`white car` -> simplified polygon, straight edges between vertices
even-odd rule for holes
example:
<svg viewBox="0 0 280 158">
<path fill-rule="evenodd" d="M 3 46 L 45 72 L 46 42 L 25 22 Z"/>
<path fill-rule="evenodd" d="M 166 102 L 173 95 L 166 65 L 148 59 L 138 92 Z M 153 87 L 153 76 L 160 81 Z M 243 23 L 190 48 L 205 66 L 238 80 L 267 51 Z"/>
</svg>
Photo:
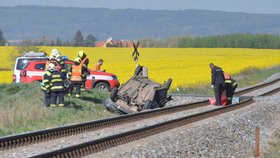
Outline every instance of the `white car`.
<svg viewBox="0 0 280 158">
<path fill-rule="evenodd" d="M 48 58 L 45 52 L 35 52 L 29 51 L 31 52 L 25 52 L 23 56 L 17 58 L 15 63 L 13 75 L 13 82 L 19 83 L 21 78 L 20 74 L 21 70 L 25 69 L 28 64 L 28 62 L 33 61 L 43 60 L 47 60 Z"/>
</svg>

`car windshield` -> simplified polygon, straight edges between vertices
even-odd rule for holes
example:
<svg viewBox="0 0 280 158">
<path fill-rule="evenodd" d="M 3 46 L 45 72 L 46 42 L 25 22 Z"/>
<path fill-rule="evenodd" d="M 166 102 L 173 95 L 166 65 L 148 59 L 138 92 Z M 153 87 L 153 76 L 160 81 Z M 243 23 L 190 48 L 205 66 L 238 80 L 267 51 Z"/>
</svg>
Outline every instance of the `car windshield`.
<svg viewBox="0 0 280 158">
<path fill-rule="evenodd" d="M 32 61 L 41 60 L 39 59 L 36 59 L 32 58 L 34 59 L 22 58 L 24 59 L 19 59 L 17 63 L 16 68 L 17 70 L 21 70 L 25 69 L 28 65 L 29 62 Z M 42 60 L 46 60 L 44 59 L 40 59 Z"/>
</svg>

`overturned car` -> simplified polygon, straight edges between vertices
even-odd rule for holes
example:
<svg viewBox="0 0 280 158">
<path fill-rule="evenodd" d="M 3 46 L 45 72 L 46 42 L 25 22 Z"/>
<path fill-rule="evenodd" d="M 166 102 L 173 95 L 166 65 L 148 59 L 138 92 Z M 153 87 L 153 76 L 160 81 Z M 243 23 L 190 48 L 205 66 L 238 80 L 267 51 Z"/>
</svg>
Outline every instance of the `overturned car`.
<svg viewBox="0 0 280 158">
<path fill-rule="evenodd" d="M 168 79 L 163 85 L 153 81 L 148 78 L 148 69 L 142 66 L 138 66 L 135 71 L 134 76 L 130 79 L 119 88 L 113 88 L 111 91 L 110 98 L 106 99 L 104 102 L 105 107 L 110 111 L 117 112 L 123 114 L 133 113 L 148 109 L 160 108 L 164 107 L 167 102 L 171 100 L 171 96 L 167 96 L 167 92 L 171 85 L 173 79 Z"/>
</svg>

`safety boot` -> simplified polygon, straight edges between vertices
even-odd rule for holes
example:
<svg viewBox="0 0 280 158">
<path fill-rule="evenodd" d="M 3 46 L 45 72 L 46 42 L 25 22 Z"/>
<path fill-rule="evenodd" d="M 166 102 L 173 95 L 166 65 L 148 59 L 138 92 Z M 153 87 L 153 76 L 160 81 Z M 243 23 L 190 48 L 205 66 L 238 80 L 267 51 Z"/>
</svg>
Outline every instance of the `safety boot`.
<svg viewBox="0 0 280 158">
<path fill-rule="evenodd" d="M 64 107 L 64 104 L 60 104 L 57 106 L 61 107 Z"/>
<path fill-rule="evenodd" d="M 51 104 L 50 107 L 56 107 L 56 105 L 55 104 Z"/>
</svg>

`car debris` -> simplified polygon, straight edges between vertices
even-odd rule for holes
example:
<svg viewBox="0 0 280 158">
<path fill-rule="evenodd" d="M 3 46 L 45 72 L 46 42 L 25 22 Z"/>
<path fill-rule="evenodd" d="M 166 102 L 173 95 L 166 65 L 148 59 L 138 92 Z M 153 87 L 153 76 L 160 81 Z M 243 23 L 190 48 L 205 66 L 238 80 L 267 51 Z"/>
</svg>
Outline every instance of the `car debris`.
<svg viewBox="0 0 280 158">
<path fill-rule="evenodd" d="M 143 66 L 137 66 L 137 67 L 133 76 L 119 88 L 113 88 L 111 92 L 110 97 L 104 101 L 105 107 L 110 111 L 116 112 L 122 114 L 126 114 L 138 112 L 149 109 L 163 108 L 168 101 L 172 100 L 171 96 L 168 96 L 167 90 L 168 91 L 172 83 L 172 79 L 168 79 L 164 84 L 160 84 L 156 82 L 149 79 L 148 76 L 148 68 Z"/>
</svg>

